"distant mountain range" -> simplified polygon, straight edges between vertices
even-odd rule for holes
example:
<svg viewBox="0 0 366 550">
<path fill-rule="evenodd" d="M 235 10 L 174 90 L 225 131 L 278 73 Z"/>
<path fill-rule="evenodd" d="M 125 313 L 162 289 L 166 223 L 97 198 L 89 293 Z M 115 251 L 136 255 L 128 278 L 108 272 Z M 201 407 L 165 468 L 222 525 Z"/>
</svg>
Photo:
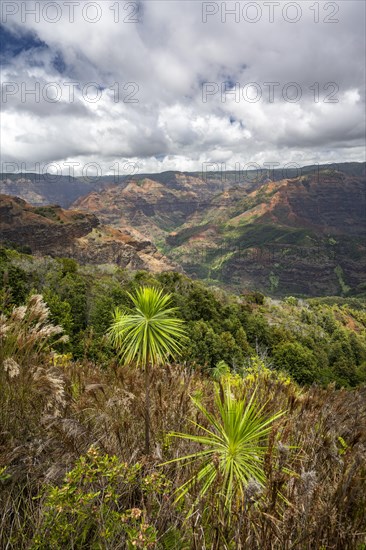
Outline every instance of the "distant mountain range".
<svg viewBox="0 0 366 550">
<path fill-rule="evenodd" d="M 23 197 L 34 204 L 43 205 L 49 202 L 58 202 L 79 212 L 92 213 L 99 221 L 103 237 L 97 252 L 94 245 L 94 262 L 103 261 L 103 252 L 112 230 L 141 242 L 147 241 L 155 256 L 160 251 L 164 266 L 180 265 L 188 274 L 239 292 L 254 288 L 276 296 L 292 294 L 308 296 L 342 294 L 361 294 L 366 292 L 365 276 L 366 268 L 366 163 L 343 163 L 335 168 L 311 166 L 302 168 L 300 175 L 288 171 L 284 179 L 282 170 L 260 173 L 253 171 L 239 175 L 234 172 L 200 174 L 196 173 L 169 172 L 123 178 L 116 184 L 108 178 L 91 185 L 79 178 L 67 183 L 62 179 L 52 185 L 44 181 L 40 182 L 28 174 L 28 184 L 14 176 L 0 178 L 0 191 Z M 107 257 L 113 261 L 113 251 Z M 0 220 L 0 236 L 3 226 Z"/>
<path fill-rule="evenodd" d="M 137 174 L 133 176 L 103 176 L 96 178 L 74 177 L 62 175 L 30 173 L 0 173 L 0 193 L 12 196 L 17 196 L 36 206 L 56 204 L 66 209 L 80 197 L 94 191 L 99 191 L 111 185 L 118 185 L 123 188 L 129 181 L 138 181 L 147 178 L 173 189 L 177 186 L 177 179 L 192 177 L 196 180 L 202 180 L 207 184 L 210 193 L 228 189 L 235 185 L 254 186 L 262 184 L 269 178 L 274 181 L 278 181 L 284 178 L 291 178 L 300 175 L 315 174 L 330 167 L 326 165 L 313 165 L 300 168 L 294 168 L 267 170 L 263 169 L 253 170 L 230 171 L 176 172 L 171 171 L 155 174 Z M 365 175 L 365 163 L 340 163 L 331 167 L 349 175 L 360 176 Z"/>
</svg>

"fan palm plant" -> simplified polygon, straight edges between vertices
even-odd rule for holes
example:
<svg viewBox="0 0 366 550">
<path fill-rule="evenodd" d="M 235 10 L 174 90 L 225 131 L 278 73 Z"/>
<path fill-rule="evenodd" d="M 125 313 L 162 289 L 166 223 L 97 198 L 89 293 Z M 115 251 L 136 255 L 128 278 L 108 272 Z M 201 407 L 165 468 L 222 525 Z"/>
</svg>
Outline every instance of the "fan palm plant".
<svg viewBox="0 0 366 550">
<path fill-rule="evenodd" d="M 121 360 L 126 364 L 135 364 L 143 368 L 145 372 L 145 452 L 149 455 L 150 447 L 150 405 L 149 392 L 150 380 L 149 371 L 151 366 L 160 364 L 172 357 L 174 358 L 180 354 L 185 335 L 183 321 L 175 316 L 177 308 L 170 306 L 172 294 L 163 294 L 163 291 L 153 287 L 141 286 L 136 290 L 135 294 L 127 293 L 135 308 L 127 310 L 116 309 L 113 316 L 113 322 L 109 330 L 109 335 L 120 356 Z"/>
<path fill-rule="evenodd" d="M 215 494 L 226 511 L 230 513 L 233 502 L 244 503 L 245 492 L 247 484 L 252 480 L 261 486 L 265 484 L 265 475 L 263 467 L 264 456 L 267 450 L 267 437 L 271 431 L 273 422 L 280 418 L 285 412 L 279 412 L 270 416 L 264 415 L 264 406 L 259 405 L 254 392 L 248 403 L 245 399 L 236 399 L 231 392 L 230 384 L 228 382 L 225 388 L 217 389 L 215 401 L 216 412 L 212 414 L 199 400 L 192 398 L 195 404 L 208 423 L 206 427 L 195 422 L 191 421 L 195 427 L 201 434 L 195 435 L 173 432 L 169 436 L 191 441 L 202 445 L 203 449 L 192 454 L 177 458 L 165 463 L 183 462 L 187 465 L 197 462 L 199 466 L 198 471 L 190 479 L 177 489 L 177 497 L 176 502 L 183 498 L 195 484 L 200 486 L 198 499 L 202 498 L 210 489 L 215 489 Z"/>
</svg>

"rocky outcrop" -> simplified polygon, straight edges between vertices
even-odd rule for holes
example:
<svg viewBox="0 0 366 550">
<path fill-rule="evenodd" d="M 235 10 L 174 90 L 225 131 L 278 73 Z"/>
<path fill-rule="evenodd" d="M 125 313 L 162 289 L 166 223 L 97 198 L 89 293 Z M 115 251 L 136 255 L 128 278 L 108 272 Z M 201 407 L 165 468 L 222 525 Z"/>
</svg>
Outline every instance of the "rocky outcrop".
<svg viewBox="0 0 366 550">
<path fill-rule="evenodd" d="M 269 221 L 292 227 L 306 227 L 323 232 L 338 234 L 359 235 L 365 233 L 366 205 L 366 177 L 348 177 L 344 174 L 323 172 L 319 177 L 304 177 L 293 180 L 287 180 L 278 183 L 276 191 L 262 216 L 260 221 Z"/>
<path fill-rule="evenodd" d="M 95 230 L 83 237 L 74 240 L 67 254 L 76 259 L 81 264 L 89 263 L 94 264 L 115 264 L 122 268 L 137 270 L 147 270 L 152 272 L 171 271 L 169 270 L 182 271 L 181 267 L 173 261 L 170 261 L 160 253 L 152 242 L 146 239 L 141 235 L 138 237 L 128 232 L 101 225 Z"/>
<path fill-rule="evenodd" d="M 125 231 L 102 225 L 95 215 L 73 210 L 64 210 L 58 206 L 51 206 L 33 207 L 21 199 L 0 194 L 0 243 L 27 247 L 34 254 L 50 255 L 56 257 L 72 257 L 81 263 L 104 264 L 115 264 L 123 268 L 134 269 L 145 269 L 153 271 L 182 270 L 178 265 L 170 261 L 158 252 L 154 244 L 136 231 Z"/>
<path fill-rule="evenodd" d="M 222 184 L 211 184 L 200 178 L 180 174 L 172 173 L 169 179 L 169 183 L 155 179 L 145 178 L 138 180 L 132 179 L 128 181 L 124 187 L 117 185 L 110 186 L 99 192 L 93 192 L 88 195 L 77 200 L 71 207 L 88 212 L 94 212 L 104 223 L 121 228 L 135 228 L 145 236 L 157 242 L 165 240 L 167 232 L 185 223 L 190 216 L 199 211 L 203 211 L 218 190 L 222 191 Z"/>
<path fill-rule="evenodd" d="M 33 251 L 48 254 L 62 246 L 64 248 L 71 245 L 74 240 L 89 233 L 100 223 L 95 215 L 74 211 L 67 211 L 58 206 L 33 207 L 20 198 L 0 195 L 0 235 L 1 241 L 8 241 L 27 246 Z"/>
<path fill-rule="evenodd" d="M 215 195 L 236 186 L 252 190 L 257 188 L 268 180 L 279 181 L 288 178 L 318 174 L 328 166 L 308 166 L 300 168 L 292 168 L 268 170 L 266 169 L 246 170 L 244 166 L 239 168 L 235 171 L 221 171 L 220 166 L 209 164 L 206 172 L 205 165 L 202 172 L 185 172 L 171 171 L 154 174 L 137 174 L 130 176 L 124 174 L 116 175 L 103 175 L 96 177 L 72 177 L 72 171 L 62 162 L 59 168 L 59 174 L 39 173 L 0 173 L 0 194 L 15 196 L 22 198 L 32 205 L 41 206 L 52 204 L 58 204 L 65 208 L 70 207 L 73 202 L 86 195 L 95 191 L 99 192 L 107 187 L 117 185 L 121 190 L 130 182 L 140 182 L 146 179 L 160 184 L 165 188 L 182 195 L 182 208 L 190 210 L 189 201 L 185 200 L 184 193 L 192 193 L 192 198 L 205 203 Z M 338 163 L 331 166 L 348 176 L 365 176 L 365 163 Z"/>
</svg>

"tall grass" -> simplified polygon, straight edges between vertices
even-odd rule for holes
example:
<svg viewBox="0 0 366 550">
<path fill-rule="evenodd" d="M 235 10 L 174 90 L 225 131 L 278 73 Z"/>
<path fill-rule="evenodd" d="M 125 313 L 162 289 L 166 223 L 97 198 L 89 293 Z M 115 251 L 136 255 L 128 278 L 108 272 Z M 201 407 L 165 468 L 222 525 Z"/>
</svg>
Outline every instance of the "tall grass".
<svg viewBox="0 0 366 550">
<path fill-rule="evenodd" d="M 254 391 L 258 408 L 267 419 L 282 409 L 287 412 L 273 424 L 266 437 L 261 466 L 263 473 L 262 485 L 250 479 L 243 484 L 244 500 L 233 503 L 230 522 L 223 523 L 218 513 L 220 497 L 220 471 L 207 494 L 201 495 L 199 483 L 190 484 L 183 498 L 175 504 L 176 491 L 197 473 L 196 463 L 184 467 L 178 460 L 159 468 L 160 464 L 203 450 L 198 440 L 166 437 L 169 432 L 198 434 L 192 423 L 210 429 L 210 415 L 216 415 L 214 382 L 206 376 L 183 365 L 167 365 L 151 371 L 151 437 L 152 451 L 148 457 L 144 452 L 144 414 L 145 392 L 144 373 L 132 367 L 121 367 L 113 363 L 108 370 L 85 362 L 76 363 L 52 354 L 52 343 L 62 335 L 58 329 L 51 329 L 41 298 L 33 298 L 24 309 L 1 318 L 0 501 L 0 547 L 6 549 L 29 549 L 40 537 L 53 536 L 52 525 L 57 526 L 57 518 L 49 524 L 45 523 L 50 511 L 50 496 L 65 487 L 65 474 L 80 466 L 90 447 L 97 449 L 102 461 L 106 455 L 113 457 L 113 464 L 140 465 L 141 478 L 136 479 L 127 500 L 117 500 L 112 510 L 138 509 L 157 537 L 149 539 L 152 548 L 203 549 L 249 548 L 255 550 L 311 550 L 315 549 L 362 550 L 366 542 L 366 389 L 337 390 L 333 387 L 301 389 L 294 383 L 264 371 L 242 380 L 239 376 L 229 377 L 233 395 L 249 403 Z M 88 532 L 101 548 L 110 548 L 103 538 L 95 538 L 104 516 L 98 516 L 108 503 L 99 493 L 91 509 L 90 521 L 94 527 Z M 163 473 L 170 485 L 162 493 L 156 481 Z M 147 479 L 153 488 L 148 497 L 141 482 Z M 95 493 L 104 488 L 103 478 L 95 480 Z M 53 548 L 66 548 L 64 540 L 59 547 L 55 541 Z M 202 403 L 201 411 L 190 396 Z"/>
</svg>

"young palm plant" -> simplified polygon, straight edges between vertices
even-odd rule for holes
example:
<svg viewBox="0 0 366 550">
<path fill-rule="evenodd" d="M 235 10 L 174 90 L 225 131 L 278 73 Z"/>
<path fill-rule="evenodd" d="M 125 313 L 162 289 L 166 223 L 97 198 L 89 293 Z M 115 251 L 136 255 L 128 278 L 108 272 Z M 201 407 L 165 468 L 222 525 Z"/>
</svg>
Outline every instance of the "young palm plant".
<svg viewBox="0 0 366 550">
<path fill-rule="evenodd" d="M 233 503 L 244 505 L 246 485 L 252 480 L 261 486 L 265 484 L 265 475 L 263 467 L 264 456 L 267 450 L 267 437 L 271 431 L 273 422 L 280 418 L 285 412 L 279 412 L 269 416 L 264 414 L 264 406 L 259 405 L 254 393 L 248 402 L 244 399 L 236 399 L 231 392 L 230 384 L 228 382 L 225 387 L 220 389 L 216 388 L 215 413 L 210 413 L 198 399 L 191 398 L 208 423 L 208 427 L 191 421 L 202 435 L 195 435 L 173 432 L 169 436 L 191 441 L 202 445 L 203 449 L 192 454 L 177 458 L 165 463 L 180 462 L 184 461 L 187 466 L 195 462 L 199 463 L 198 471 L 190 479 L 177 489 L 177 497 L 176 502 L 183 498 L 193 486 L 200 486 L 197 500 L 201 499 L 209 490 L 214 490 L 214 494 L 219 500 L 220 508 L 227 512 L 226 517 L 229 518 Z"/>
<path fill-rule="evenodd" d="M 150 451 L 150 401 L 149 394 L 150 378 L 149 371 L 151 366 L 156 366 L 166 361 L 170 357 L 174 358 L 180 354 L 183 342 L 185 338 L 184 322 L 175 316 L 177 308 L 170 306 L 172 294 L 163 294 L 163 291 L 153 287 L 143 286 L 137 289 L 134 294 L 127 293 L 135 307 L 127 311 L 116 308 L 113 318 L 113 322 L 109 330 L 110 337 L 120 356 L 121 360 L 126 364 L 135 364 L 143 368 L 145 372 L 145 450 L 147 455 Z"/>
</svg>

